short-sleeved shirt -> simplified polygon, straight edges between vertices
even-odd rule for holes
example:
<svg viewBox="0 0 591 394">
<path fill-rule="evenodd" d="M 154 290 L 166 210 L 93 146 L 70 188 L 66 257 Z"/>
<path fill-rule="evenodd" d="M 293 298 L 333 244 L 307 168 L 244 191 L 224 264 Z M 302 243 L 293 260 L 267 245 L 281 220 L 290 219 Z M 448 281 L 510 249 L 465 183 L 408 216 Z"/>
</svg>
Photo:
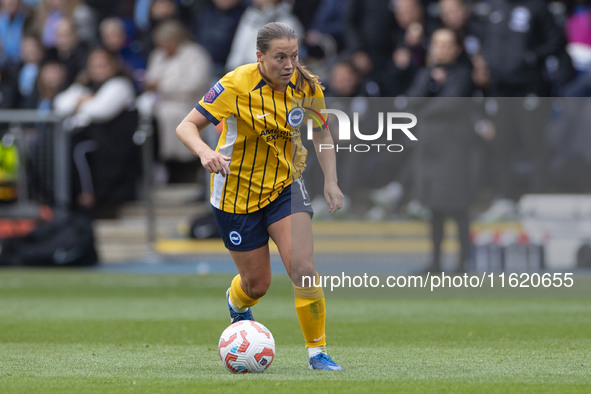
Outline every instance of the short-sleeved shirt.
<svg viewBox="0 0 591 394">
<path fill-rule="evenodd" d="M 199 102 L 195 108 L 215 125 L 223 121 L 223 128 L 216 150 L 224 155 L 231 157 L 229 165 L 231 174 L 224 178 L 221 174 L 212 174 L 211 191 L 211 204 L 222 211 L 241 214 L 253 212 L 262 208 L 277 198 L 283 189 L 303 173 L 307 153 L 301 142 L 300 126 L 304 125 L 305 108 L 324 108 L 324 98 L 322 90 L 318 85 L 313 96 L 308 85 L 302 93 L 295 89 L 297 70 L 293 75 L 285 92 L 277 92 L 270 88 L 259 73 L 257 62 L 238 67 L 220 79 Z"/>
</svg>

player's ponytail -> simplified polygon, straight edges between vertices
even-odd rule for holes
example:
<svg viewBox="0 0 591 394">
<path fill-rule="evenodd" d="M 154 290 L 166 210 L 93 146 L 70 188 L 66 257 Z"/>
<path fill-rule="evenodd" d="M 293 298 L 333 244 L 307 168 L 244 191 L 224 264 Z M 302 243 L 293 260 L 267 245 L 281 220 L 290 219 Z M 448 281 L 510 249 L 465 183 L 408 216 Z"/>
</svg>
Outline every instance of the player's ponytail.
<svg viewBox="0 0 591 394">
<path fill-rule="evenodd" d="M 321 84 L 318 77 L 310 72 L 307 68 L 298 62 L 296 68 L 298 72 L 296 79 L 296 91 L 303 92 L 305 87 L 305 83 L 309 85 L 311 94 L 314 95 L 317 87 L 323 88 Z"/>
<path fill-rule="evenodd" d="M 277 22 L 271 22 L 262 27 L 258 32 L 257 37 L 257 49 L 263 53 L 266 53 L 269 48 L 271 41 L 275 39 L 298 39 L 296 32 L 289 26 L 283 23 Z M 307 70 L 305 66 L 301 65 L 299 62 L 296 66 L 297 74 L 295 87 L 297 91 L 304 92 L 306 85 L 308 85 L 312 94 L 315 94 L 317 86 L 318 87 L 322 88 L 318 77 Z"/>
</svg>

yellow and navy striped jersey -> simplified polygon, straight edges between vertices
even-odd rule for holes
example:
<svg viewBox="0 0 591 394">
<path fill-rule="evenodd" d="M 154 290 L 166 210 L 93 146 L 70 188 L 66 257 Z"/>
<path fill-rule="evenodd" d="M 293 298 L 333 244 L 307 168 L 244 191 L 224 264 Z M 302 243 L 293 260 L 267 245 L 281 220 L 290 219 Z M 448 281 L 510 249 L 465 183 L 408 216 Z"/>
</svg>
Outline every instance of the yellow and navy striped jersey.
<svg viewBox="0 0 591 394">
<path fill-rule="evenodd" d="M 305 108 L 312 107 L 316 109 L 324 108 L 324 98 L 321 87 L 317 87 L 313 96 L 307 86 L 305 92 L 298 92 L 295 88 L 297 69 L 292 77 L 285 92 L 277 92 L 270 88 L 261 76 L 256 63 L 252 63 L 237 68 L 220 79 L 200 101 L 195 108 L 215 125 L 223 121 L 223 128 L 216 150 L 232 159 L 229 164 L 231 174 L 225 177 L 219 174 L 212 174 L 211 185 L 211 204 L 224 212 L 245 214 L 262 208 L 277 198 L 281 191 L 303 172 L 307 153 L 301 142 L 299 126 L 304 125 Z"/>
</svg>

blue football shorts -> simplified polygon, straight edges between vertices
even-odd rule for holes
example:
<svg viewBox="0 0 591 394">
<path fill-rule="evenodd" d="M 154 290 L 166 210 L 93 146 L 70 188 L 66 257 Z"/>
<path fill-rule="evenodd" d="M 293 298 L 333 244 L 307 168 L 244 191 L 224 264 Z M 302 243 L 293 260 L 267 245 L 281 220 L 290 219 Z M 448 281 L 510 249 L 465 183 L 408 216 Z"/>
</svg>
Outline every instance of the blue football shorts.
<svg viewBox="0 0 591 394">
<path fill-rule="evenodd" d="M 285 188 L 275 200 L 261 209 L 251 213 L 243 214 L 237 214 L 222 211 L 212 206 L 213 213 L 219 230 L 226 248 L 230 250 L 239 251 L 247 251 L 256 249 L 268 243 L 269 235 L 267 230 L 268 226 L 292 214 L 300 212 L 307 212 L 313 217 L 313 211 L 308 193 L 302 178 L 298 178 L 292 184 Z"/>
</svg>

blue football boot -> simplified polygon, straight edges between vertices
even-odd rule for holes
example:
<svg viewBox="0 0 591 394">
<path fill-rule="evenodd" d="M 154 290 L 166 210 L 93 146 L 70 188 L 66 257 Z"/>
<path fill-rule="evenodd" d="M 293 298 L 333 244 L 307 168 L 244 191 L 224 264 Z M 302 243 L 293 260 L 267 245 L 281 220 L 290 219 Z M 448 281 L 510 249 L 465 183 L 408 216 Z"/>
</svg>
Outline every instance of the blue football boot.
<svg viewBox="0 0 591 394">
<path fill-rule="evenodd" d="M 231 323 L 233 323 L 244 320 L 254 320 L 254 318 L 251 311 L 251 308 L 247 308 L 246 312 L 240 313 L 236 312 L 232 307 L 230 301 L 230 289 L 229 287 L 226 293 L 228 307 L 231 321 Z"/>
<path fill-rule="evenodd" d="M 330 356 L 325 353 L 320 353 L 315 356 L 310 358 L 309 359 L 309 369 L 316 370 L 326 370 L 335 371 L 342 370 L 342 367 L 332 360 Z"/>
</svg>

